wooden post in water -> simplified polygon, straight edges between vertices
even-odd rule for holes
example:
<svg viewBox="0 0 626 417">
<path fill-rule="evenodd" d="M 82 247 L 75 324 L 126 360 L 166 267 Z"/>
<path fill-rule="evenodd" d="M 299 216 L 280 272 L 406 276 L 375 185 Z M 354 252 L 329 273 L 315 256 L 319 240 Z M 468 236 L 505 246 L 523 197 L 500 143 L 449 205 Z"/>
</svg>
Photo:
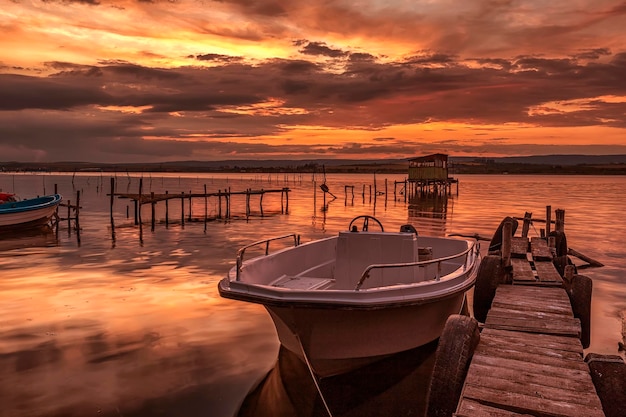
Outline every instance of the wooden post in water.
<svg viewBox="0 0 626 417">
<path fill-rule="evenodd" d="M 183 191 L 181 194 L 181 224 L 184 228 L 185 218 L 185 206 L 184 202 L 185 194 Z"/>
<path fill-rule="evenodd" d="M 531 212 L 525 212 L 521 236 L 523 237 L 527 237 L 528 235 L 529 227 L 531 222 L 532 214 Z"/>
<path fill-rule="evenodd" d="M 68 200 L 67 205 L 67 214 L 68 228 L 68 232 L 70 228 L 71 230 L 71 202 L 72 201 Z"/>
<path fill-rule="evenodd" d="M 155 227 L 155 206 L 154 191 L 151 191 L 150 197 L 151 201 L 151 231 L 153 231 L 154 233 Z"/>
<path fill-rule="evenodd" d="M 317 205 L 316 201 L 317 189 L 316 182 L 314 179 L 313 183 L 314 193 L 313 199 L 314 201 L 314 206 L 313 215 L 315 218 L 316 213 L 316 209 Z"/>
<path fill-rule="evenodd" d="M 284 200 L 285 188 L 283 188 L 281 192 L 281 214 L 284 214 Z"/>
<path fill-rule="evenodd" d="M 192 192 L 190 189 L 189 194 L 189 217 L 188 219 L 190 223 L 192 220 Z"/>
<path fill-rule="evenodd" d="M 561 209 L 556 209 L 558 210 L 555 210 L 556 217 L 556 221 L 555 230 L 559 232 L 564 232 L 565 218 L 565 210 Z"/>
<path fill-rule="evenodd" d="M 112 235 L 112 239 L 115 240 L 115 234 L 114 217 L 113 213 L 114 203 L 115 178 L 111 176 L 110 181 L 111 190 L 110 195 L 110 219 Z"/>
<path fill-rule="evenodd" d="M 286 203 L 285 214 L 289 214 L 289 190 L 288 188 L 284 188 L 286 199 Z"/>
<path fill-rule="evenodd" d="M 139 185 L 139 194 L 138 201 L 139 199 L 138 208 L 138 213 L 137 211 L 139 225 L 140 224 L 142 224 L 142 219 L 141 212 L 143 196 L 142 194 L 143 190 L 143 178 L 140 178 Z"/>
<path fill-rule="evenodd" d="M 246 192 L 246 219 L 248 219 L 250 214 L 250 190 L 252 189 L 247 188 L 245 194 Z"/>
<path fill-rule="evenodd" d="M 512 231 L 512 222 L 507 221 L 503 223 L 502 234 L 502 244 L 501 249 L 502 253 L 503 265 L 507 269 L 511 264 L 511 253 Z"/>
<path fill-rule="evenodd" d="M 207 187 L 205 183 L 204 186 L 204 217 L 205 231 L 206 229 L 206 225 L 208 218 L 208 204 Z"/>
<path fill-rule="evenodd" d="M 166 194 L 165 199 L 165 219 L 166 229 L 169 225 L 169 203 L 168 192 L 166 189 L 165 194 Z"/>
<path fill-rule="evenodd" d="M 260 200 L 259 205 L 260 203 L 260 209 L 261 217 L 264 217 L 263 204 L 263 198 L 265 193 L 264 192 L 262 188 L 260 196 Z"/>
<path fill-rule="evenodd" d="M 231 187 L 228 187 L 228 191 L 226 197 L 226 218 L 229 219 L 231 218 Z"/>
<path fill-rule="evenodd" d="M 548 205 L 546 207 L 546 236 L 549 236 L 551 231 L 551 207 L 552 206 Z"/>
<path fill-rule="evenodd" d="M 76 198 L 75 217 L 75 225 L 77 232 L 79 231 L 80 227 L 79 223 L 80 203 L 80 190 L 77 190 L 76 194 Z"/>
<path fill-rule="evenodd" d="M 220 188 L 218 191 L 218 218 L 221 219 L 222 217 L 222 192 Z"/>
</svg>

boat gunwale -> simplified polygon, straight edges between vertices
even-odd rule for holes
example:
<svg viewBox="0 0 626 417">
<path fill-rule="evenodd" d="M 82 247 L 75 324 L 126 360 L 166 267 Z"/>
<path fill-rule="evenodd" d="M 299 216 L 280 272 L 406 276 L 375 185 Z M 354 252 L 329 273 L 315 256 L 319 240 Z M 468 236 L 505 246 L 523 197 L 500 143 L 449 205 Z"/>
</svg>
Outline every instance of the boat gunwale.
<svg viewBox="0 0 626 417">
<path fill-rule="evenodd" d="M 49 195 L 22 200 L 14 202 L 7 202 L 0 205 L 0 215 L 5 214 L 13 214 L 46 209 L 58 205 L 62 200 L 62 196 L 58 194 L 52 194 L 54 195 Z M 42 201 L 35 204 L 27 204 L 38 200 Z"/>
<path fill-rule="evenodd" d="M 269 307 L 284 307 L 308 309 L 312 308 L 319 309 L 360 310 L 377 310 L 393 308 L 401 308 L 439 302 L 444 299 L 457 296 L 459 293 L 463 293 L 470 289 L 475 283 L 475 276 L 470 279 L 463 280 L 462 284 L 451 288 L 448 291 L 429 296 L 423 296 L 411 298 L 404 298 L 392 301 L 385 301 L 373 302 L 373 300 L 359 300 L 351 301 L 343 299 L 341 300 L 331 300 L 294 298 L 290 299 L 274 297 L 246 292 L 232 291 L 226 288 L 231 282 L 227 277 L 222 279 L 218 284 L 218 291 L 220 295 L 225 298 L 254 303 L 263 305 Z M 354 294 L 357 293 L 365 293 L 364 291 L 344 290 L 324 290 L 314 292 L 329 294 L 330 291 Z M 293 290 L 288 290 L 282 293 L 297 295 Z M 276 288 L 272 292 L 278 293 L 282 289 Z M 314 293 L 312 290 L 304 293 Z M 467 270 L 471 274 L 471 270 Z"/>
</svg>

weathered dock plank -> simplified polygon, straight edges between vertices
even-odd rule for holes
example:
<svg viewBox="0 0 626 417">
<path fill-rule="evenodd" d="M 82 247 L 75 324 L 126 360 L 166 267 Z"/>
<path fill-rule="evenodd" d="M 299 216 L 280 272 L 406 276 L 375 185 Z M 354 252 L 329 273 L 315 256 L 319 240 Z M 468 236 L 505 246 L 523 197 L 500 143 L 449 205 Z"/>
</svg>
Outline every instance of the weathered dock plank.
<svg viewBox="0 0 626 417">
<path fill-rule="evenodd" d="M 513 281 L 523 281 L 533 283 L 537 281 L 535 274 L 529 262 L 525 259 L 515 258 L 511 258 L 511 262 L 513 269 Z"/>
<path fill-rule="evenodd" d="M 600 405 L 597 409 L 594 405 L 577 404 L 571 403 L 566 400 L 562 400 L 550 398 L 544 398 L 542 393 L 537 392 L 529 394 L 519 393 L 502 390 L 470 385 L 466 385 L 464 391 L 464 396 L 478 402 L 511 411 L 541 417 L 554 417 L 558 416 L 569 417 L 605 417 Z"/>
<path fill-rule="evenodd" d="M 582 346 L 578 339 L 562 336 L 547 336 L 543 334 L 529 334 L 484 328 L 466 378 L 461 400 L 456 413 L 457 417 L 490 413 L 485 415 L 510 415 L 557 416 L 603 416 L 602 407 L 595 391 L 587 365 L 582 361 Z"/>
<path fill-rule="evenodd" d="M 528 414 L 521 414 L 496 408 L 468 399 L 462 403 L 462 407 L 453 415 L 457 417 L 525 417 L 532 416 Z"/>
<path fill-rule="evenodd" d="M 529 241 L 527 237 L 512 237 L 511 242 L 511 258 L 521 258 L 526 259 L 526 255 L 528 250 Z"/>
<path fill-rule="evenodd" d="M 552 261 L 553 255 L 545 239 L 537 237 L 533 237 L 530 241 L 530 246 L 532 255 L 534 260 Z"/>
<path fill-rule="evenodd" d="M 498 289 L 485 323 L 485 327 L 507 330 L 579 337 L 581 333 L 580 320 L 573 316 L 568 296 L 562 288 L 549 288 L 500 285 Z"/>
<path fill-rule="evenodd" d="M 537 276 L 540 282 L 545 283 L 552 283 L 555 285 L 562 285 L 563 280 L 554 265 L 551 261 L 535 261 L 534 265 L 537 272 Z"/>
</svg>

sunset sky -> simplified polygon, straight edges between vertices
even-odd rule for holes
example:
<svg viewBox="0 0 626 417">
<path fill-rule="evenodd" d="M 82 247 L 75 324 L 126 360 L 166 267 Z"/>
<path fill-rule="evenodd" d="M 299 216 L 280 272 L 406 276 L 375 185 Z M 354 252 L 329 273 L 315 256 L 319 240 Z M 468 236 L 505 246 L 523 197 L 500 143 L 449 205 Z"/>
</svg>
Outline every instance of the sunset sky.
<svg viewBox="0 0 626 417">
<path fill-rule="evenodd" d="M 0 161 L 44 162 L 48 161 L 143 162 L 186 160 L 356 158 L 360 159 L 401 158 L 442 151 L 453 156 L 485 156 L 565 154 L 626 154 L 626 1 L 601 0 L 249 0 L 0 0 Z"/>
</svg>

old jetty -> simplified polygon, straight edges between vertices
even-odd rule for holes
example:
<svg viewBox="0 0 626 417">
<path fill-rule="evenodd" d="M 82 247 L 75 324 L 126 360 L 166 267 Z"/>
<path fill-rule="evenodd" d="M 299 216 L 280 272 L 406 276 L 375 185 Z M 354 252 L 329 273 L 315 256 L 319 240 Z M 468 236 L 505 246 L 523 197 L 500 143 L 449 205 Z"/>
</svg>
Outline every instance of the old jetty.
<svg viewBox="0 0 626 417">
<path fill-rule="evenodd" d="M 577 269 L 567 255 L 572 253 L 567 248 L 564 231 L 564 210 L 556 210 L 555 229 L 551 230 L 551 209 L 548 205 L 546 227 L 538 238 L 528 238 L 528 227 L 533 220 L 530 212 L 522 218 L 505 218 L 491 240 L 489 254 L 483 258 L 478 274 L 473 301 L 475 319 L 465 316 L 451 316 L 439 341 L 428 399 L 427 416 L 492 416 L 593 417 L 626 415 L 626 393 L 615 394 L 615 386 L 622 387 L 626 384 L 626 365 L 620 357 L 600 358 L 591 354 L 584 358 L 584 348 L 589 347 L 592 280 L 577 273 Z M 612 366 L 613 373 L 590 372 L 602 366 Z M 515 236 L 519 220 L 523 221 L 521 235 Z M 581 256 L 593 266 L 602 265 L 595 260 Z"/>
<path fill-rule="evenodd" d="M 169 211 L 169 202 L 177 199 L 180 203 L 181 223 L 199 220 L 206 222 L 210 220 L 233 218 L 232 203 L 233 197 L 240 196 L 244 198 L 240 207 L 241 214 L 247 219 L 253 212 L 251 201 L 253 196 L 258 196 L 258 212 L 261 217 L 265 215 L 263 204 L 263 197 L 268 194 L 280 194 L 281 202 L 281 213 L 285 214 L 289 213 L 289 188 L 285 187 L 278 189 L 263 189 L 257 190 L 249 189 L 238 191 L 233 191 L 229 188 L 212 192 L 206 191 L 208 186 L 204 185 L 204 192 L 200 193 L 185 192 L 175 193 L 166 192 L 159 194 L 153 192 L 143 193 L 143 182 L 140 178 L 138 193 L 125 193 L 115 192 L 115 179 L 111 177 L 110 208 L 112 228 L 114 224 L 113 215 L 114 197 L 132 200 L 134 207 L 134 221 L 135 225 L 143 224 L 141 207 L 148 204 L 151 208 L 151 223 L 153 228 L 156 221 L 156 204 L 163 201 L 165 205 L 165 224 L 169 224 L 170 220 Z M 192 209 L 194 199 L 202 199 L 204 203 L 204 212 L 199 216 L 193 216 Z M 208 198 L 217 198 L 218 209 L 214 216 L 209 216 L 207 208 Z"/>
</svg>

